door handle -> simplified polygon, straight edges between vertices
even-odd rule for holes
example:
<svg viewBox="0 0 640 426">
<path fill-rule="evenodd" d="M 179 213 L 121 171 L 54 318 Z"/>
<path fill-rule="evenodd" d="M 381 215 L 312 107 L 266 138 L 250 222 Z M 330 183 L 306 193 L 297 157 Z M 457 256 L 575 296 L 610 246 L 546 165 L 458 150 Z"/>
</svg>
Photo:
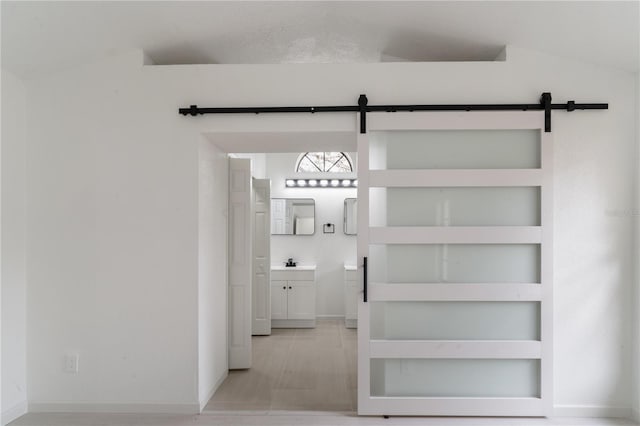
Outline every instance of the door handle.
<svg viewBox="0 0 640 426">
<path fill-rule="evenodd" d="M 366 303 L 368 300 L 368 295 L 367 290 L 368 292 L 368 288 L 367 263 L 367 257 L 363 257 L 363 279 L 364 283 L 363 290 L 363 301 Z"/>
</svg>

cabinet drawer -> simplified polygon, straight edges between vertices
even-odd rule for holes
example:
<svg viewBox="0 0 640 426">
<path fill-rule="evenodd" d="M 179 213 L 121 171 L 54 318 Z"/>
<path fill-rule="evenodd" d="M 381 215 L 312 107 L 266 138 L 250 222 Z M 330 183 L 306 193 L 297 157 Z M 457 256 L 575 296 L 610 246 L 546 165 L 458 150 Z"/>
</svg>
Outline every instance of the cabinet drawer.
<svg viewBox="0 0 640 426">
<path fill-rule="evenodd" d="M 271 280 L 301 281 L 315 281 L 315 270 L 271 270 Z"/>
</svg>

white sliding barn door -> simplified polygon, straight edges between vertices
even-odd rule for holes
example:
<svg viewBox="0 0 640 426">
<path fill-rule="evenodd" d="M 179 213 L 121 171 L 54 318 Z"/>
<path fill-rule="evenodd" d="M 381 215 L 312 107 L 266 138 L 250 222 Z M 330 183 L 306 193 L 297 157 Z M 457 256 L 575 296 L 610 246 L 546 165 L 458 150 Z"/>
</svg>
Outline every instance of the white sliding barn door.
<svg viewBox="0 0 640 426">
<path fill-rule="evenodd" d="M 368 133 L 358 135 L 358 262 L 367 257 L 368 302 L 359 297 L 358 320 L 358 414 L 367 415 L 486 416 L 549 416 L 552 408 L 552 158 L 550 133 L 544 133 L 544 112 L 459 112 L 367 113 Z"/>
<path fill-rule="evenodd" d="M 252 294 L 252 335 L 271 335 L 271 330 L 270 251 L 271 222 L 270 213 L 270 189 L 271 183 L 270 179 L 253 179 L 253 271 Z"/>
<path fill-rule="evenodd" d="M 244 159 L 230 158 L 229 163 L 229 305 L 230 312 L 229 319 L 229 369 L 245 369 L 251 367 L 251 337 L 252 317 L 251 294 L 252 272 L 252 232 L 251 209 L 252 184 L 250 159 Z"/>
</svg>

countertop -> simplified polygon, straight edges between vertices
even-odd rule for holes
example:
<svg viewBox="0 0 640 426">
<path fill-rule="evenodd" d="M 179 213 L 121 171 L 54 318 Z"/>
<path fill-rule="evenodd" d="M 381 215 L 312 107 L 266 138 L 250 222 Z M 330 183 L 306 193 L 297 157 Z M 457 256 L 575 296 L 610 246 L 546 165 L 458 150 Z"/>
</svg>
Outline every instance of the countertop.
<svg viewBox="0 0 640 426">
<path fill-rule="evenodd" d="M 293 267 L 286 267 L 283 265 L 271 265 L 271 270 L 314 270 L 316 269 L 316 265 L 300 265 Z"/>
</svg>

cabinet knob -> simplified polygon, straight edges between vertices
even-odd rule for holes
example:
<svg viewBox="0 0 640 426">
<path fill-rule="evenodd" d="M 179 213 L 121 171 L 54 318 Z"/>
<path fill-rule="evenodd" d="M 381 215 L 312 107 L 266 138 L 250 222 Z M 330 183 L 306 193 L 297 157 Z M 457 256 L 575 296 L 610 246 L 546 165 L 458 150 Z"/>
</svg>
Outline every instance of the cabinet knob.
<svg viewBox="0 0 640 426">
<path fill-rule="evenodd" d="M 289 285 L 289 289 L 292 289 L 291 285 L 290 287 Z"/>
<path fill-rule="evenodd" d="M 283 289 L 286 289 L 286 286 L 283 286 Z"/>
</svg>

